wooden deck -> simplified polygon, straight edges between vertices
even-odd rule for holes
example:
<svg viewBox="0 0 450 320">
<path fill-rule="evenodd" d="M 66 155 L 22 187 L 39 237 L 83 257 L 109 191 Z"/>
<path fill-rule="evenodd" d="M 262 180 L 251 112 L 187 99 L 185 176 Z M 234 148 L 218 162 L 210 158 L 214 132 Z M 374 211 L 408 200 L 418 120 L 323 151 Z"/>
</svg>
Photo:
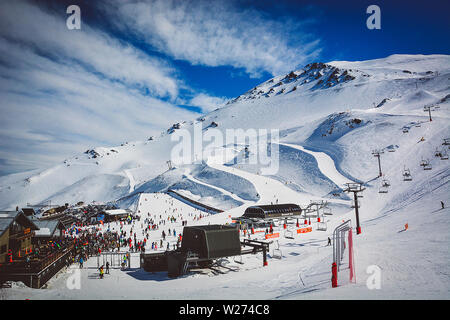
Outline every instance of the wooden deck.
<svg viewBox="0 0 450 320">
<path fill-rule="evenodd" d="M 32 259 L 28 262 L 24 259 L 6 263 L 0 266 L 0 284 L 9 281 L 22 281 L 28 286 L 34 288 L 40 288 L 60 270 L 65 266 L 69 264 L 72 256 L 77 254 L 74 249 L 74 245 L 72 243 L 65 248 L 53 253 L 50 253 L 38 259 Z"/>
</svg>

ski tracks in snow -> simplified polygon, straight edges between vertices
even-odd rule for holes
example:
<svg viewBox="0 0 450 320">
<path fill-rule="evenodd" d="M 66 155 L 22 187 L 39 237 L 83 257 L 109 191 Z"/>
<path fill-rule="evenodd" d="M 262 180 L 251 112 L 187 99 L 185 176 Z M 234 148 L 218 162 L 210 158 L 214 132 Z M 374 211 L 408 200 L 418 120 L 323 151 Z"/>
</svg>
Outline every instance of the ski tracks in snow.
<svg viewBox="0 0 450 320">
<path fill-rule="evenodd" d="M 308 150 L 306 150 L 303 146 L 286 143 L 278 143 L 281 145 L 296 149 L 309 154 L 313 156 L 316 160 L 318 165 L 319 170 L 334 183 L 339 186 L 343 186 L 345 183 L 352 182 L 351 180 L 339 173 L 332 158 L 327 155 L 326 153 L 322 152 L 315 152 Z"/>
<path fill-rule="evenodd" d="M 309 203 L 312 196 L 308 194 L 299 193 L 287 187 L 281 182 L 265 176 L 252 173 L 223 165 L 213 161 L 208 161 L 209 166 L 215 169 L 224 171 L 241 177 L 251 182 L 259 194 L 260 198 L 256 203 L 264 204 L 273 203 L 289 203 L 294 201 L 300 203 Z"/>
<path fill-rule="evenodd" d="M 235 194 L 224 189 L 211 184 L 206 183 L 199 180 L 194 177 L 190 174 L 188 170 L 187 169 L 184 173 L 185 176 L 190 180 L 194 182 L 217 190 L 224 194 L 229 196 L 235 200 L 244 203 L 242 204 L 247 204 L 252 202 L 241 198 Z"/>
<path fill-rule="evenodd" d="M 306 193 L 300 193 L 291 189 L 279 181 L 269 177 L 252 173 L 232 167 L 226 166 L 216 161 L 208 161 L 208 166 L 218 170 L 224 171 L 241 177 L 251 182 L 254 186 L 260 196 L 260 200 L 256 202 L 262 204 L 277 203 L 288 203 L 292 202 L 299 203 L 309 203 L 312 198 L 318 198 Z M 334 183 L 339 186 L 342 186 L 346 183 L 353 181 L 339 173 L 332 158 L 323 152 L 315 152 L 304 149 L 303 146 L 285 143 L 279 143 L 279 144 L 302 151 L 311 155 L 316 159 L 319 170 Z M 217 189 L 226 194 L 228 194 L 237 200 L 242 201 L 242 199 L 237 199 L 234 195 L 224 191 L 215 187 Z M 196 179 L 190 176 L 189 176 L 189 179 Z M 248 204 L 248 201 L 244 201 L 244 204 Z"/>
</svg>

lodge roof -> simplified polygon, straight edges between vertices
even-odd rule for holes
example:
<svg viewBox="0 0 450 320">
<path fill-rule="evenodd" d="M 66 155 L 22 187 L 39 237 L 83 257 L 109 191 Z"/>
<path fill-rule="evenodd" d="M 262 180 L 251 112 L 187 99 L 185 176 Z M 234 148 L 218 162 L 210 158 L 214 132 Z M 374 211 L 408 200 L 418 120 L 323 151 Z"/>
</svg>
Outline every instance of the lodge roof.
<svg viewBox="0 0 450 320">
<path fill-rule="evenodd" d="M 0 236 L 2 236 L 5 231 L 8 230 L 12 223 L 15 221 L 25 227 L 28 227 L 33 230 L 38 230 L 39 228 L 35 223 L 25 216 L 25 214 L 21 211 L 0 211 Z"/>
<path fill-rule="evenodd" d="M 64 226 L 63 223 L 59 220 L 39 220 L 35 218 L 31 219 L 33 223 L 39 227 L 39 230 L 35 232 L 35 236 L 40 237 L 52 237 L 58 228 L 63 230 Z"/>
<path fill-rule="evenodd" d="M 109 215 L 127 215 L 131 212 L 129 210 L 125 209 L 115 209 L 111 210 L 103 210 L 104 214 Z"/>
</svg>

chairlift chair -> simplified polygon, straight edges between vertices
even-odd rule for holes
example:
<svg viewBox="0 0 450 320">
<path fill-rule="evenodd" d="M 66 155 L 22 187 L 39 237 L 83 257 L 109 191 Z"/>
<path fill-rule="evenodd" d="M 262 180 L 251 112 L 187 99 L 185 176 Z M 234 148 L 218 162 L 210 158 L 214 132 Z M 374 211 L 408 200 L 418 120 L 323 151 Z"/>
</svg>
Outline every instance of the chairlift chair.
<svg viewBox="0 0 450 320">
<path fill-rule="evenodd" d="M 408 169 L 404 169 L 403 176 L 403 180 L 406 181 L 412 181 L 412 177 L 410 173 L 410 170 Z"/>
<path fill-rule="evenodd" d="M 394 147 L 393 148 L 389 148 L 388 151 L 389 152 L 395 152 L 396 151 Z"/>
<path fill-rule="evenodd" d="M 442 157 L 442 151 L 440 151 L 437 147 L 436 150 L 434 154 L 435 157 Z"/>
<path fill-rule="evenodd" d="M 388 188 L 383 186 L 381 188 L 380 186 L 379 193 L 388 193 Z"/>
<path fill-rule="evenodd" d="M 276 243 L 276 246 L 273 251 L 273 258 L 280 259 L 282 258 L 282 253 L 280 247 L 279 249 L 279 244 L 278 240 L 274 243 Z"/>
<path fill-rule="evenodd" d="M 422 159 L 420 163 L 421 164 L 419 165 L 424 167 L 428 165 L 428 161 L 423 159 Z"/>
<path fill-rule="evenodd" d="M 240 264 L 244 264 L 242 261 L 242 255 L 238 255 L 240 256 L 235 256 L 233 260 L 234 262 Z"/>
<path fill-rule="evenodd" d="M 355 208 L 356 207 L 355 204 L 354 200 L 352 200 L 352 204 L 351 208 Z M 358 202 L 358 207 L 359 209 L 360 205 Z"/>
<path fill-rule="evenodd" d="M 317 230 L 320 231 L 326 231 L 327 229 L 327 223 L 325 222 L 318 222 L 317 225 Z"/>
<path fill-rule="evenodd" d="M 430 163 L 427 159 L 426 161 L 425 161 L 423 166 L 424 170 L 431 170 L 432 168 L 431 164 Z"/>
<path fill-rule="evenodd" d="M 284 234 L 284 237 L 290 239 L 294 239 L 294 235 L 292 230 L 288 229 L 287 229 Z"/>
</svg>

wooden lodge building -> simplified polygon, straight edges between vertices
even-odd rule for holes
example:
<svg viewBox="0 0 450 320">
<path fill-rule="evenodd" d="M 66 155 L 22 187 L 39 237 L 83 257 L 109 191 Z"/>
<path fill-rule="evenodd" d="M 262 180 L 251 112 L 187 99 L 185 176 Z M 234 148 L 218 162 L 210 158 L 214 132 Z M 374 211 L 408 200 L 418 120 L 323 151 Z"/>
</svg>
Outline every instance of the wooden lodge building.
<svg viewBox="0 0 450 320">
<path fill-rule="evenodd" d="M 63 241 L 56 251 L 52 249 L 46 244 L 55 243 L 60 240 L 64 240 L 64 233 L 65 225 L 59 220 L 40 220 L 31 215 L 28 218 L 23 211 L 0 211 L 0 285 L 8 281 L 21 281 L 29 287 L 38 288 L 42 287 L 46 282 L 71 261 L 71 257 L 79 253 L 75 248 L 72 241 Z M 40 249 L 37 254 L 37 248 Z"/>
<path fill-rule="evenodd" d="M 99 221 L 101 220 L 105 222 L 110 222 L 123 220 L 127 219 L 128 216 L 132 215 L 131 211 L 127 209 L 115 209 L 111 210 L 105 210 L 101 212 L 101 213 L 97 215 L 97 220 Z"/>
<path fill-rule="evenodd" d="M 32 238 L 35 234 L 35 231 L 40 228 L 25 215 L 22 211 L 0 211 L 0 264 L 7 262 L 11 259 L 24 257 L 32 252 Z"/>
</svg>

